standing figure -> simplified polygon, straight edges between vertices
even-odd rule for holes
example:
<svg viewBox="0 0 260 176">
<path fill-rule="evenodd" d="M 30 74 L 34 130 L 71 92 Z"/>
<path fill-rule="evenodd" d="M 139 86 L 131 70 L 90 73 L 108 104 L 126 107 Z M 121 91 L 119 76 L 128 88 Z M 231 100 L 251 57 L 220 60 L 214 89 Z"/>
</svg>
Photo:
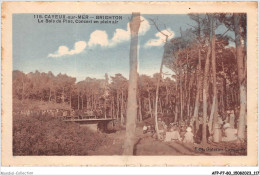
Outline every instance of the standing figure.
<svg viewBox="0 0 260 176">
<path fill-rule="evenodd" d="M 230 114 L 229 121 L 229 123 L 232 129 L 233 128 L 235 127 L 235 117 L 234 110 L 232 110 Z"/>
<path fill-rule="evenodd" d="M 218 119 L 217 123 L 214 124 L 213 140 L 213 142 L 220 142 L 222 139 L 222 129 L 223 121 L 220 115 L 218 115 Z"/>
<path fill-rule="evenodd" d="M 226 123 L 228 123 L 230 118 L 230 112 L 231 111 L 227 110 L 226 115 L 226 117 L 224 121 Z"/>
<path fill-rule="evenodd" d="M 167 127 L 165 123 L 163 122 L 161 118 L 158 118 L 158 129 L 159 135 L 158 139 L 161 140 L 165 139 L 164 138 Z"/>
<path fill-rule="evenodd" d="M 196 134 L 196 143 L 201 143 L 202 139 L 202 134 L 203 136 L 202 131 L 203 133 L 203 127 L 202 118 L 199 118 L 199 124 L 200 122 L 199 128 Z M 206 128 L 206 135 L 207 141 L 210 136 L 209 127 L 207 123 Z"/>
<path fill-rule="evenodd" d="M 183 142 L 186 143 L 194 143 L 194 141 L 193 136 L 195 135 L 193 135 L 191 127 L 189 127 L 185 130 L 188 132 L 185 133 Z"/>
</svg>

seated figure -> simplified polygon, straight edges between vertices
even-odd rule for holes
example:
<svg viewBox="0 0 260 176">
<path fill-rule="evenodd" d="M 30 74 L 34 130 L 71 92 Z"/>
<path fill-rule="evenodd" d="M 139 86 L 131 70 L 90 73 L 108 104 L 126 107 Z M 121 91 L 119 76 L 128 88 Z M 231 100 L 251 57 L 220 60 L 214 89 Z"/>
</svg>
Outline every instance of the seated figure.
<svg viewBox="0 0 260 176">
<path fill-rule="evenodd" d="M 165 141 L 165 142 L 176 141 L 176 140 L 181 141 L 181 138 L 179 133 L 175 127 L 172 127 L 170 130 L 170 132 L 166 132 Z"/>
<path fill-rule="evenodd" d="M 143 134 L 147 133 L 148 127 L 146 123 L 143 127 Z"/>
<path fill-rule="evenodd" d="M 226 142 L 230 141 L 234 141 L 238 139 L 237 136 L 237 129 L 232 128 L 229 123 L 227 123 L 223 126 L 224 132 L 224 137 L 222 137 L 222 141 L 226 141 Z"/>
</svg>

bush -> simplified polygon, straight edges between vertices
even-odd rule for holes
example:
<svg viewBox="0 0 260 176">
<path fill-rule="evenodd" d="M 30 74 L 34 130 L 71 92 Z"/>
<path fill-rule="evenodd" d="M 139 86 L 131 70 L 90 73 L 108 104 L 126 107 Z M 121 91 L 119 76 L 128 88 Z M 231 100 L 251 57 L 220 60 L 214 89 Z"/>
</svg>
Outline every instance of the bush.
<svg viewBox="0 0 260 176">
<path fill-rule="evenodd" d="M 62 109 L 71 110 L 70 106 L 69 105 L 65 103 L 66 104 L 51 102 L 40 101 L 34 100 L 26 99 L 22 101 L 15 98 L 13 100 L 13 112 L 15 112 L 17 113 L 23 110 L 43 110 L 58 109 Z"/>
<path fill-rule="evenodd" d="M 15 115 L 13 118 L 13 155 L 77 155 L 88 155 L 90 151 L 95 151 L 99 146 L 103 145 L 107 145 L 108 138 L 107 138 L 106 134 L 95 133 L 89 130 L 85 127 L 80 127 L 79 124 L 71 122 L 66 122 L 48 117 L 30 117 L 22 118 Z"/>
</svg>

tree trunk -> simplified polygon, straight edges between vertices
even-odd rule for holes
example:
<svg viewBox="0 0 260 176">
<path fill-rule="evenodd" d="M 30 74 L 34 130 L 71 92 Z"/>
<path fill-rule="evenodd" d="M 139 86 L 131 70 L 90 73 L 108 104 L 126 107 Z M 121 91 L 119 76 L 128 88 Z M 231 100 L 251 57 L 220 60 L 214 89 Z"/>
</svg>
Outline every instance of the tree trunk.
<svg viewBox="0 0 260 176">
<path fill-rule="evenodd" d="M 150 93 L 148 90 L 148 96 L 149 110 L 151 118 L 153 118 L 152 108 L 151 104 L 151 100 Z"/>
<path fill-rule="evenodd" d="M 55 102 L 56 104 L 57 102 L 57 94 L 56 96 L 57 92 L 55 91 L 54 90 Z"/>
<path fill-rule="evenodd" d="M 72 100 L 71 91 L 70 94 L 70 108 L 72 108 Z"/>
<path fill-rule="evenodd" d="M 224 102 L 224 96 L 223 92 L 223 88 L 222 86 L 222 91 L 220 97 L 221 110 L 222 109 L 221 111 L 223 112 L 224 116 L 226 116 L 226 112 Z"/>
<path fill-rule="evenodd" d="M 169 92 L 167 84 L 166 86 L 166 100 L 165 104 L 168 110 L 169 100 Z"/>
<path fill-rule="evenodd" d="M 200 95 L 201 87 L 200 89 L 201 85 L 201 81 L 200 79 L 198 85 L 197 90 L 195 102 L 194 113 L 193 117 L 194 115 L 195 119 L 195 124 L 196 130 L 195 130 L 196 132 L 199 128 L 199 120 L 198 115 L 199 107 Z"/>
<path fill-rule="evenodd" d="M 191 74 L 191 80 L 189 82 L 187 93 L 188 93 L 187 108 L 187 115 L 190 119 L 191 118 L 191 114 L 190 116 L 191 112 L 190 114 L 191 108 L 190 109 L 191 103 L 191 88 L 193 84 L 194 78 L 193 74 L 192 76 Z"/>
<path fill-rule="evenodd" d="M 211 47 L 209 43 L 207 54 L 206 57 L 205 69 L 204 73 L 203 86 L 203 122 L 202 139 L 202 144 L 206 144 L 207 142 L 206 132 L 207 122 L 207 101 L 208 85 L 208 78 L 207 80 L 209 69 L 209 60 L 211 51 Z"/>
<path fill-rule="evenodd" d="M 112 99 L 111 112 L 111 118 L 114 119 L 114 96 Z"/>
<path fill-rule="evenodd" d="M 65 101 L 65 89 L 64 91 L 65 88 L 63 86 L 62 97 L 62 103 L 66 102 Z"/>
<path fill-rule="evenodd" d="M 238 79 L 239 85 L 240 101 L 240 108 L 238 126 L 238 138 L 242 140 L 246 139 L 245 138 L 245 126 L 246 108 L 246 103 L 247 99 L 246 94 L 246 80 L 245 67 L 243 59 L 242 37 L 241 34 L 242 27 L 241 26 L 241 15 L 239 14 L 234 14 L 234 18 L 235 36 L 236 54 L 238 70 Z"/>
<path fill-rule="evenodd" d="M 174 122 L 177 122 L 178 116 L 178 107 L 176 102 L 175 107 L 175 115 Z"/>
<path fill-rule="evenodd" d="M 215 45 L 216 36 L 215 33 L 215 25 L 214 23 L 215 21 L 213 16 L 211 16 L 211 29 L 212 33 L 211 48 L 212 64 L 213 88 L 213 100 L 216 100 L 214 101 L 213 112 L 213 124 L 209 124 L 214 127 L 214 123 L 215 124 L 217 123 L 218 119 L 217 114 L 218 116 L 218 99 L 217 88 L 216 71 L 216 62 Z M 219 135 L 213 135 L 214 139 L 212 140 L 216 141 L 219 141 Z M 214 128 L 213 129 L 213 133 L 217 132 L 218 134 L 218 130 L 214 130 Z"/>
<path fill-rule="evenodd" d="M 213 131 L 212 127 L 213 127 L 214 112 L 216 100 L 216 98 L 217 97 L 213 96 L 213 101 L 211 109 L 210 117 L 209 122 L 209 130 L 211 134 Z"/>
<path fill-rule="evenodd" d="M 139 121 L 142 121 L 142 112 L 141 105 L 142 107 L 141 99 L 139 96 Z"/>
<path fill-rule="evenodd" d="M 137 81 L 138 77 L 137 72 L 137 63 L 138 43 L 138 32 L 140 25 L 141 20 L 140 19 L 140 13 L 132 13 L 132 18 L 129 24 L 130 26 L 131 35 L 130 54 L 130 68 L 129 79 L 128 92 L 127 113 L 126 131 L 126 135 L 124 145 L 124 149 L 123 154 L 126 155 L 133 155 L 134 150 L 135 134 L 136 123 L 137 111 Z"/>
<path fill-rule="evenodd" d="M 183 119 L 183 98 L 182 83 L 182 71 L 180 74 L 180 121 L 184 120 Z"/>
<path fill-rule="evenodd" d="M 81 99 L 82 101 L 82 111 L 84 108 L 84 95 L 83 94 Z"/>
<path fill-rule="evenodd" d="M 177 94 L 175 96 L 175 117 L 174 122 L 177 122 L 178 118 L 178 94 Z M 175 92 L 177 93 L 178 92 L 178 78 L 177 76 L 176 81 Z"/>
<path fill-rule="evenodd" d="M 95 98 L 94 96 L 95 96 L 93 92 L 92 97 L 92 106 L 93 110 L 96 110 L 96 106 L 95 103 L 96 105 Z"/>
<path fill-rule="evenodd" d="M 121 125 L 124 125 L 124 117 L 123 113 L 124 107 L 123 94 L 123 90 L 121 93 L 121 104 L 120 108 L 121 106 L 120 113 L 121 111 L 120 115 L 121 113 L 121 118 L 120 119 Z"/>
<path fill-rule="evenodd" d="M 86 100 L 85 98 L 86 106 L 84 107 L 88 110 L 89 109 L 89 105 L 88 100 L 89 99 L 87 95 L 85 96 Z"/>
<path fill-rule="evenodd" d="M 160 109 L 160 112 L 163 113 L 162 102 L 160 98 L 159 97 L 159 101 L 158 101 Z"/>
<path fill-rule="evenodd" d="M 154 112 L 155 105 L 155 101 L 156 101 L 154 96 L 151 98 L 153 99 L 152 102 L 152 111 Z M 154 117 L 154 114 L 153 115 Z"/>
<path fill-rule="evenodd" d="M 106 110 L 107 108 L 107 104 L 106 106 L 107 102 L 106 104 L 106 98 L 105 96 L 104 103 L 104 117 L 106 120 L 107 116 Z"/>
<path fill-rule="evenodd" d="M 223 107 L 224 105 L 223 109 L 226 115 L 226 110 L 227 106 L 228 102 L 227 104 L 228 100 L 227 102 L 228 97 L 226 91 L 227 93 L 226 82 L 226 76 L 223 76 Z M 225 69 L 224 68 L 223 57 L 222 60 L 222 67 L 223 73 Z"/>
<path fill-rule="evenodd" d="M 24 78 L 22 76 L 22 102 L 24 99 Z"/>
<path fill-rule="evenodd" d="M 51 89 L 49 89 L 49 103 L 51 100 Z"/>
<path fill-rule="evenodd" d="M 78 92 L 78 110 L 80 109 L 80 105 L 79 94 L 79 90 Z"/>
<path fill-rule="evenodd" d="M 158 120 L 158 102 L 159 92 L 160 82 L 162 77 L 162 73 L 163 63 L 165 55 L 166 45 L 168 40 L 168 36 L 166 34 L 166 38 L 164 48 L 164 52 L 161 60 L 160 71 L 159 76 L 157 80 L 156 88 L 156 92 L 155 103 L 154 110 L 155 114 L 154 112 L 155 118 L 155 127 L 158 139 L 159 139 L 159 135 Z"/>
<path fill-rule="evenodd" d="M 116 98 L 117 103 L 116 116 L 117 121 L 119 118 L 119 94 L 117 90 L 117 100 Z"/>
<path fill-rule="evenodd" d="M 197 21 L 198 27 L 198 31 L 197 36 L 199 44 L 198 45 L 198 63 L 199 61 L 197 68 L 198 66 L 197 71 L 197 87 L 195 100 L 195 104 L 193 116 L 195 119 L 195 131 L 196 133 L 199 128 L 198 112 L 199 110 L 200 95 L 201 89 L 202 78 L 201 69 L 201 44 L 200 46 L 201 40 L 201 36 L 200 32 L 201 32 L 200 20 L 199 17 Z"/>
</svg>

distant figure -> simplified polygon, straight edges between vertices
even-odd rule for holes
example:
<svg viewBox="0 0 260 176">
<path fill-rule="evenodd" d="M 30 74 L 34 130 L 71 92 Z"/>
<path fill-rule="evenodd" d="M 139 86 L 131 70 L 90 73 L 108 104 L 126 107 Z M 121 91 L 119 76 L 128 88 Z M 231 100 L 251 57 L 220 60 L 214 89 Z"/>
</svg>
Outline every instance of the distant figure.
<svg viewBox="0 0 260 176">
<path fill-rule="evenodd" d="M 221 115 L 218 114 L 218 123 L 221 125 L 223 125 L 224 122 L 223 121 Z"/>
<path fill-rule="evenodd" d="M 68 115 L 67 109 L 66 111 L 65 109 L 62 113 L 63 118 L 64 117 Z"/>
<path fill-rule="evenodd" d="M 188 132 L 185 133 L 183 142 L 186 143 L 194 143 L 194 141 L 193 136 L 195 135 L 193 135 L 191 127 L 189 127 L 185 130 Z"/>
<path fill-rule="evenodd" d="M 222 126 L 224 122 L 223 121 L 220 115 L 218 115 L 218 119 L 217 123 L 214 124 L 213 135 L 213 142 L 218 142 L 222 141 Z"/>
<path fill-rule="evenodd" d="M 194 128 L 195 130 L 195 118 L 193 117 L 190 119 L 189 125 L 192 129 L 194 133 L 195 132 Z"/>
<path fill-rule="evenodd" d="M 164 130 L 168 128 L 167 127 L 165 123 L 163 122 L 161 118 L 158 118 L 158 131 L 159 135 L 158 138 L 159 140 L 163 140 L 164 139 L 165 131 L 167 130 Z"/>
<path fill-rule="evenodd" d="M 235 117 L 234 110 L 232 110 L 229 117 L 229 123 L 232 129 L 233 128 L 235 127 Z"/>
<path fill-rule="evenodd" d="M 201 143 L 202 140 L 203 126 L 202 122 L 200 122 L 199 128 L 196 135 L 196 143 Z M 206 128 L 206 137 L 207 141 L 210 136 L 209 127 L 207 123 Z"/>
<path fill-rule="evenodd" d="M 75 115 L 75 111 L 73 110 L 72 109 L 70 114 L 73 118 Z"/>
<path fill-rule="evenodd" d="M 146 123 L 143 127 L 143 134 L 147 133 L 148 129 L 148 127 Z"/>
<path fill-rule="evenodd" d="M 180 122 L 180 134 L 183 139 L 186 132 L 187 125 L 186 125 L 185 121 L 181 121 L 183 122 Z"/>
<path fill-rule="evenodd" d="M 147 128 L 149 129 L 146 131 L 153 134 L 155 132 L 155 128 L 154 125 L 148 125 L 148 127 Z"/>
<path fill-rule="evenodd" d="M 91 116 L 95 115 L 94 114 L 94 113 L 91 109 L 89 112 L 90 117 Z"/>
<path fill-rule="evenodd" d="M 55 117 L 55 111 L 53 110 L 51 110 L 51 116 L 54 117 Z"/>
<path fill-rule="evenodd" d="M 230 141 L 234 141 L 238 139 L 237 134 L 237 129 L 232 128 L 229 123 L 227 123 L 223 126 L 224 132 L 224 138 L 223 136 L 222 141 L 226 141 L 226 142 Z"/>
<path fill-rule="evenodd" d="M 62 113 L 60 109 L 57 109 L 57 116 L 60 116 L 58 117 L 62 116 Z"/>
<path fill-rule="evenodd" d="M 226 117 L 224 121 L 226 123 L 228 123 L 230 118 L 230 112 L 231 111 L 227 110 L 226 115 Z"/>
<path fill-rule="evenodd" d="M 166 142 L 175 141 L 179 140 L 177 141 L 181 141 L 181 138 L 179 132 L 177 130 L 176 126 L 175 126 L 171 128 L 170 131 L 171 132 L 166 132 L 165 140 L 164 141 Z"/>
<path fill-rule="evenodd" d="M 45 111 L 46 110 L 42 110 L 41 114 L 42 116 L 46 116 Z"/>
</svg>

